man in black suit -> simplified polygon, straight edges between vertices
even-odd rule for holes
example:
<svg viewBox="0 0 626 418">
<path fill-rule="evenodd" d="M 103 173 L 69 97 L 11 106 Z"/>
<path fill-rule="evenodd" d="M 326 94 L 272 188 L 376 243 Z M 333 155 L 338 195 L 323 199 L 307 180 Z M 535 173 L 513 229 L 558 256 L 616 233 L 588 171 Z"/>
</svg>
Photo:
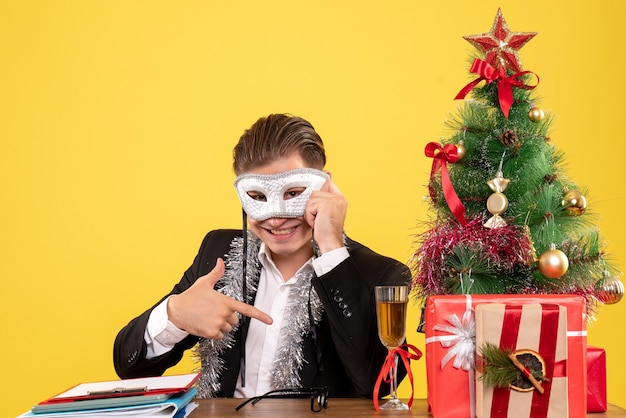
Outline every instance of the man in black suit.
<svg viewBox="0 0 626 418">
<path fill-rule="evenodd" d="M 119 332 L 114 345 L 114 364 L 119 377 L 126 378 L 159 375 L 179 361 L 186 350 L 193 347 L 201 362 L 201 376 L 197 384 L 200 397 L 253 397 L 278 388 L 328 386 L 331 397 L 370 397 L 387 351 L 378 338 L 374 292 L 376 285 L 406 285 L 411 277 L 405 264 L 378 254 L 345 236 L 343 228 L 347 209 L 346 198 L 323 169 L 326 161 L 322 140 L 308 121 L 291 115 L 275 114 L 260 119 L 244 132 L 234 150 L 235 185 L 244 210 L 243 230 L 215 230 L 207 234 L 192 265 L 168 295 L 151 308 L 133 320 Z M 387 388 L 381 388 L 381 395 L 389 392 Z"/>
</svg>

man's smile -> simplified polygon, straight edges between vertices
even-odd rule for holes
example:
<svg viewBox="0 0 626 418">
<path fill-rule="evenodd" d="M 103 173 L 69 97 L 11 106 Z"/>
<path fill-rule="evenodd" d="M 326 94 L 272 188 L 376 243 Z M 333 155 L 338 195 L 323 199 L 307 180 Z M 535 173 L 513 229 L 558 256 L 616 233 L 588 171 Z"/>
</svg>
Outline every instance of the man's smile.
<svg viewBox="0 0 626 418">
<path fill-rule="evenodd" d="M 286 235 L 292 233 L 297 228 L 293 227 L 290 227 L 292 228 L 284 229 L 271 229 L 270 232 L 274 235 Z"/>
</svg>

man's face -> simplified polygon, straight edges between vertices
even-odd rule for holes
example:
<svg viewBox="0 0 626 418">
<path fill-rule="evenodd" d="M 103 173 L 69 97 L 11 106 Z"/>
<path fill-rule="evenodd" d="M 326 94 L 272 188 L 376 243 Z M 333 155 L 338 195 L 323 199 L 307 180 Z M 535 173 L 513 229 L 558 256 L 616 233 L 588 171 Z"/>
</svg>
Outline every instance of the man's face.
<svg viewBox="0 0 626 418">
<path fill-rule="evenodd" d="M 312 191 L 319 190 L 328 179 L 328 175 L 321 171 L 308 168 L 298 153 L 294 153 L 290 156 L 253 169 L 237 177 L 235 185 L 244 209 L 248 216 L 250 228 L 259 238 L 263 240 L 272 253 L 274 258 L 282 256 L 291 256 L 297 253 L 307 258 L 312 254 L 312 229 L 303 219 L 305 208 Z"/>
</svg>

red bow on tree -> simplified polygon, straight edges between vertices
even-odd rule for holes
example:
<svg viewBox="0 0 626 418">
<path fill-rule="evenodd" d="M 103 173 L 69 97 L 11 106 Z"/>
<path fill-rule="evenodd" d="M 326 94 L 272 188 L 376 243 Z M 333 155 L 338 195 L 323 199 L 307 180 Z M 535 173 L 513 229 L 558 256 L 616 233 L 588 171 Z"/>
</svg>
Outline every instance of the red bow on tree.
<svg viewBox="0 0 626 418">
<path fill-rule="evenodd" d="M 508 120 L 509 110 L 514 101 L 512 88 L 515 87 L 530 90 L 535 88 L 539 82 L 539 77 L 531 71 L 522 71 L 515 73 L 510 76 L 506 75 L 505 69 L 501 67 L 497 70 L 487 62 L 479 59 L 475 59 L 469 71 L 480 76 L 468 84 L 458 93 L 455 99 L 463 99 L 480 81 L 485 80 L 487 83 L 496 82 L 498 90 L 498 99 L 504 115 Z M 537 78 L 537 84 L 533 85 L 527 85 L 522 81 L 517 79 L 526 74 L 534 74 Z"/>
<path fill-rule="evenodd" d="M 455 144 L 449 144 L 442 146 L 435 142 L 429 142 L 425 149 L 425 155 L 433 160 L 431 171 L 431 183 L 437 171 L 441 168 L 441 179 L 444 196 L 447 203 L 452 213 L 460 224 L 464 227 L 467 223 L 465 216 L 465 208 L 455 191 L 449 176 L 447 166 L 447 162 L 456 163 L 458 160 L 458 150 Z M 434 198 L 434 191 L 431 185 L 430 188 L 431 198 Z"/>
</svg>

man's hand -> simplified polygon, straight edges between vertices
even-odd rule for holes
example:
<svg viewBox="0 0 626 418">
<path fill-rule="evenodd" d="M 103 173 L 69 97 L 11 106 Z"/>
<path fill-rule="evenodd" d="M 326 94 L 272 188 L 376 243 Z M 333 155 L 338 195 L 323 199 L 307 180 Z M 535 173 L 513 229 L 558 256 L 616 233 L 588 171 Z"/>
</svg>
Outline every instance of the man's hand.
<svg viewBox="0 0 626 418">
<path fill-rule="evenodd" d="M 236 300 L 214 290 L 214 286 L 224 273 L 224 262 L 220 257 L 213 270 L 206 275 L 201 277 L 189 288 L 180 294 L 174 295 L 168 300 L 167 311 L 169 319 L 175 326 L 193 335 L 213 339 L 222 339 L 239 321 L 235 311 L 269 325 L 273 322 L 270 316 L 251 305 Z"/>
<path fill-rule="evenodd" d="M 347 200 L 336 185 L 329 179 L 319 191 L 314 191 L 307 205 L 304 217 L 306 221 L 314 230 L 314 237 L 322 253 L 324 253 L 344 246 L 343 239 L 343 231 L 345 219 L 347 211 Z"/>
</svg>

